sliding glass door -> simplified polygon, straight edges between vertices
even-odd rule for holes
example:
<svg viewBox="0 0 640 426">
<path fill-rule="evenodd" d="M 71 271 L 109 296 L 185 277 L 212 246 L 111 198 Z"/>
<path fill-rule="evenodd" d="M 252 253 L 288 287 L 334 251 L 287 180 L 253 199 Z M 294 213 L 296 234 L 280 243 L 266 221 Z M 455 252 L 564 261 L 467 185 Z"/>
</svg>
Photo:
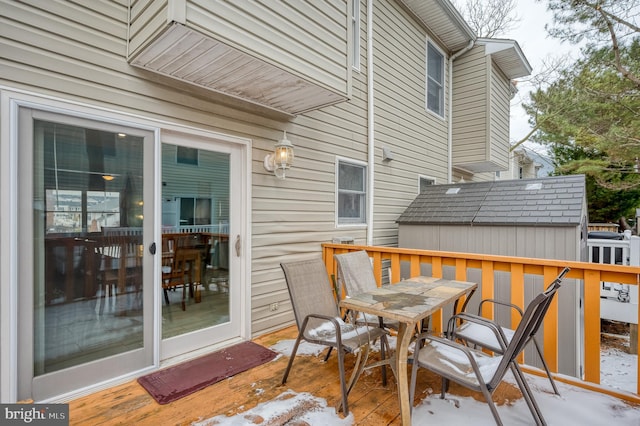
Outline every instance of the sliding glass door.
<svg viewBox="0 0 640 426">
<path fill-rule="evenodd" d="M 240 335 L 240 307 L 239 238 L 241 189 L 232 190 L 241 181 L 240 148 L 212 138 L 199 138 L 181 134 L 163 133 L 161 155 L 162 204 L 162 295 L 161 358 L 165 359 L 220 342 Z"/>
<path fill-rule="evenodd" d="M 19 322 L 18 398 L 40 400 L 91 385 L 153 365 L 153 258 L 148 249 L 154 234 L 153 207 L 154 133 L 138 128 L 24 108 L 19 109 L 18 180 L 19 227 L 18 232 L 18 276 Z"/>
</svg>

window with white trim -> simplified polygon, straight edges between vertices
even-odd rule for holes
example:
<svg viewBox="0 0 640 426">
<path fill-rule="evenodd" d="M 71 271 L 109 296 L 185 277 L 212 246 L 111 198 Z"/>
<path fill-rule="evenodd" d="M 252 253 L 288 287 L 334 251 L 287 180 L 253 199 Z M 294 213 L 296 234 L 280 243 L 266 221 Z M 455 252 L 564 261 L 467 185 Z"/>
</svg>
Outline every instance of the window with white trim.
<svg viewBox="0 0 640 426">
<path fill-rule="evenodd" d="M 367 166 L 363 163 L 352 162 L 345 160 L 337 160 L 337 213 L 339 225 L 357 225 L 366 224 L 367 177 Z"/>
<path fill-rule="evenodd" d="M 426 88 L 426 103 L 427 109 L 444 118 L 444 54 L 435 47 L 431 42 L 427 42 L 427 48 L 426 73 L 427 77 Z"/>
</svg>

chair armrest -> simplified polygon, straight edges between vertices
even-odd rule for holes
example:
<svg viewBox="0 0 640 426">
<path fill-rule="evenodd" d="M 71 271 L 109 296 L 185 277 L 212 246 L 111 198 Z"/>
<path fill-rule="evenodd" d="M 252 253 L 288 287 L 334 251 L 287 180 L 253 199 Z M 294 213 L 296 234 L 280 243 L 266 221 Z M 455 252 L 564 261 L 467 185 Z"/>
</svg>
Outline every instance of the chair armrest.
<svg viewBox="0 0 640 426">
<path fill-rule="evenodd" d="M 310 318 L 320 319 L 328 321 L 332 323 L 335 329 L 336 336 L 336 340 L 340 346 L 342 337 L 341 332 L 342 331 L 339 322 L 338 323 L 339 318 L 331 316 L 319 314 L 308 314 L 304 320 L 301 328 L 302 332 L 305 332 L 307 327 L 308 322 Z"/>
<path fill-rule="evenodd" d="M 514 304 L 494 299 L 485 299 L 480 302 L 478 309 L 478 315 L 481 315 L 481 311 L 483 303 L 491 303 L 503 306 L 508 307 L 515 310 L 519 313 L 522 318 L 523 314 L 523 310 L 518 306 Z"/>
<path fill-rule="evenodd" d="M 502 349 L 505 350 L 508 345 L 508 340 L 504 333 L 503 329 L 498 324 L 491 320 L 481 316 L 462 312 L 452 316 L 449 320 L 447 332 L 447 336 L 451 339 L 455 339 L 457 334 L 456 333 L 457 328 L 456 323 L 456 319 L 469 322 L 474 323 L 487 328 L 494 334 L 497 341 Z"/>
<path fill-rule="evenodd" d="M 477 372 L 478 368 L 476 360 L 472 354 L 472 350 L 468 347 L 457 342 L 444 338 L 433 335 L 428 332 L 424 332 L 419 335 L 416 340 L 414 355 L 414 359 L 418 359 L 420 350 L 424 345 L 424 341 L 433 341 L 447 346 L 457 350 L 463 353 L 468 359 Z"/>
</svg>

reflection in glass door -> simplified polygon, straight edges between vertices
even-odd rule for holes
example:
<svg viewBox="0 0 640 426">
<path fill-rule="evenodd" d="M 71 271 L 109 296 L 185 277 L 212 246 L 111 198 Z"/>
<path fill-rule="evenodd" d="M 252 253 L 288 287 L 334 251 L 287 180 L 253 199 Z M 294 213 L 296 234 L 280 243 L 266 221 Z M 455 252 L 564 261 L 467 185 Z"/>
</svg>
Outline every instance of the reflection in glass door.
<svg viewBox="0 0 640 426">
<path fill-rule="evenodd" d="M 230 157 L 227 153 L 162 143 L 162 256 L 163 260 L 162 275 L 163 302 L 162 307 L 162 335 L 164 339 L 229 322 L 229 189 Z"/>
<path fill-rule="evenodd" d="M 152 188 L 144 178 L 145 165 L 152 158 L 153 134 L 142 130 L 24 109 L 20 113 L 21 212 L 20 233 L 30 243 L 19 246 L 21 278 L 19 292 L 21 308 L 19 351 L 19 398 L 40 400 L 152 365 L 152 291 L 148 291 L 152 282 L 153 259 L 144 252 L 144 235 L 153 232 L 152 215 L 145 206 Z"/>
</svg>

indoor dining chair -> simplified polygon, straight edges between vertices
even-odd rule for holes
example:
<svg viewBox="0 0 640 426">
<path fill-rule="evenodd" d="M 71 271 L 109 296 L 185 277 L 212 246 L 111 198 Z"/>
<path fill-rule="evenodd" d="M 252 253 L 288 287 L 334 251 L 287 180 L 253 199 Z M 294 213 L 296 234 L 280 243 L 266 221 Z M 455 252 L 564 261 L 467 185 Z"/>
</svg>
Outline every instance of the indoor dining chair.
<svg viewBox="0 0 640 426">
<path fill-rule="evenodd" d="M 368 356 L 370 343 L 380 338 L 386 345 L 386 331 L 381 328 L 349 323 L 344 321 L 341 317 L 325 265 L 321 259 L 281 263 L 292 304 L 298 330 L 298 334 L 287 366 L 283 376 L 282 383 L 286 383 L 299 345 L 302 341 L 335 348 L 337 353 L 342 397 L 337 409 L 342 406 L 345 416 L 349 414 L 347 396 L 355 384 L 364 368 Z M 344 362 L 345 353 L 354 353 L 357 357 L 349 382 L 346 381 Z M 380 357 L 385 358 L 385 353 L 382 349 Z"/>
<path fill-rule="evenodd" d="M 500 342 L 498 336 L 490 332 L 486 333 L 486 326 L 481 322 L 463 321 L 469 318 L 470 314 L 464 313 L 456 317 L 462 320 L 462 324 L 454 329 L 452 337 L 463 340 L 469 344 L 484 348 L 497 353 L 502 353 L 513 337 L 514 333 L 514 329 L 499 325 L 506 340 L 504 343 Z M 539 343 L 535 335 L 531 335 L 526 344 L 533 343 L 548 378 L 555 394 L 559 395 L 559 392 L 545 359 Z M 482 307 L 484 303 L 490 303 L 507 307 L 519 313 L 520 319 L 524 315 L 521 308 L 513 304 L 493 299 L 484 299 L 479 304 L 477 317 L 481 317 Z M 559 285 L 570 269 L 565 267 L 548 287 L 548 288 L 558 283 Z"/>
<path fill-rule="evenodd" d="M 491 321 L 479 316 L 459 314 L 451 318 L 449 322 L 448 338 L 437 337 L 426 333 L 421 334 L 415 347 L 410 389 L 410 401 L 414 400 L 417 372 L 421 367 L 442 376 L 441 398 L 445 399 L 449 379 L 462 386 L 482 393 L 497 424 L 503 424 L 492 399 L 493 394 L 502 381 L 507 371 L 511 370 L 537 425 L 546 425 L 545 420 L 517 362 L 517 357 L 538 330 L 551 303 L 561 283 L 557 278 L 545 291 L 537 295 L 529 304 L 523 314 L 521 321 L 501 353 L 490 354 L 467 346 L 455 340 L 450 340 L 455 336 L 456 316 L 464 317 L 465 321 L 481 323 L 489 330 L 496 335 L 498 340 L 504 345 L 507 340 L 501 327 Z"/>
</svg>

